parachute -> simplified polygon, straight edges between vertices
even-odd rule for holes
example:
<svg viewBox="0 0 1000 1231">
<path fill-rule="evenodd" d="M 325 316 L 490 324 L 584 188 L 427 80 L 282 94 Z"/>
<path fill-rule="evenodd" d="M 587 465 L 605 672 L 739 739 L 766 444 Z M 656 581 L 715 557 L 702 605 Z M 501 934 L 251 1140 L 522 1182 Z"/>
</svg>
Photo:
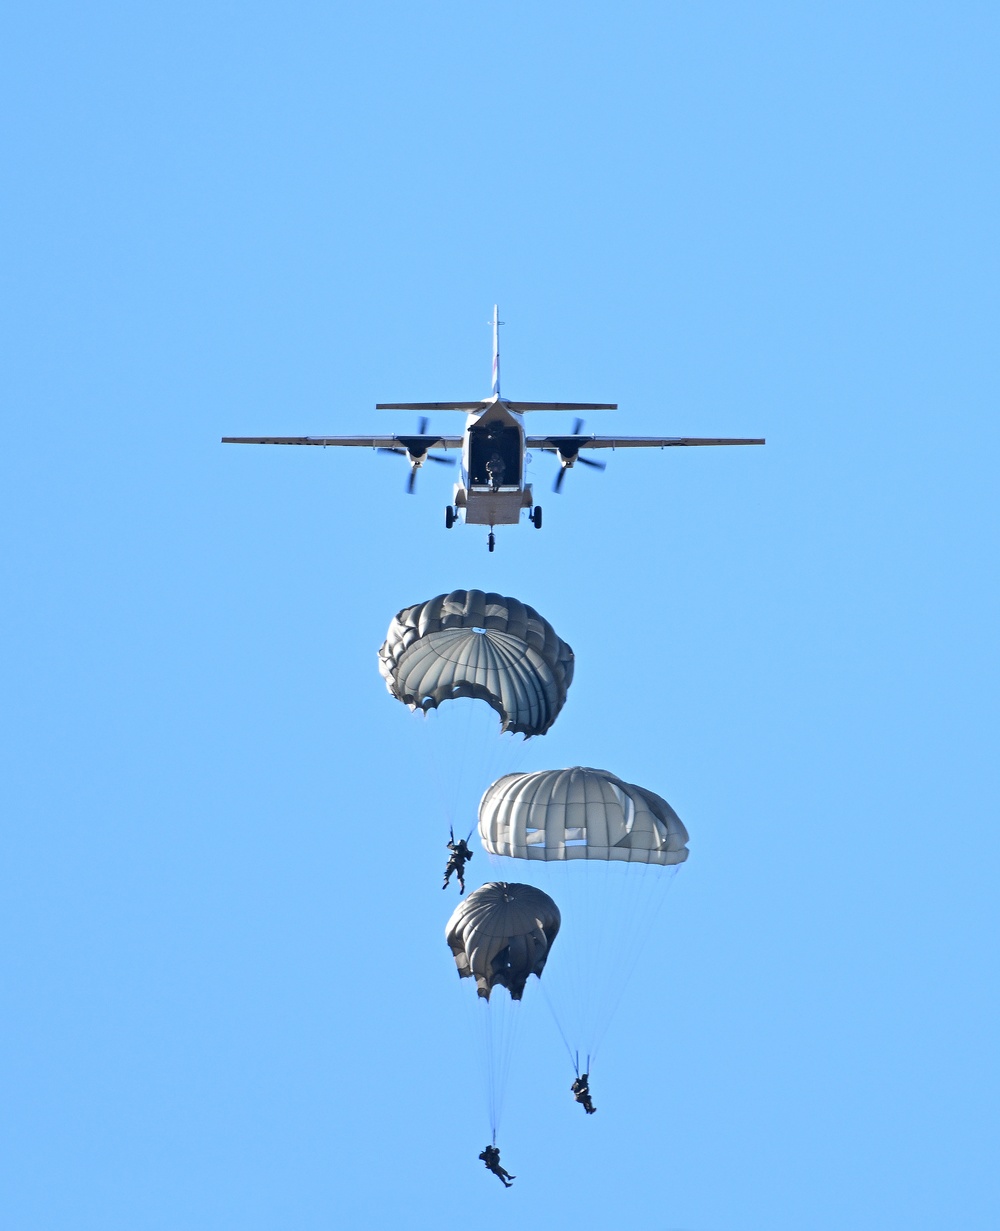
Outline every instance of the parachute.
<svg viewBox="0 0 1000 1231">
<path fill-rule="evenodd" d="M 413 710 L 431 711 L 446 700 L 467 697 L 483 700 L 500 715 L 502 731 L 520 733 L 527 737 L 546 733 L 563 706 L 573 676 L 574 658 L 572 650 L 534 609 L 514 598 L 477 590 L 457 590 L 401 610 L 393 620 L 379 655 L 379 668 L 390 693 Z"/>
<path fill-rule="evenodd" d="M 492 881 L 478 888 L 461 901 L 446 925 L 446 940 L 454 956 L 460 977 L 475 977 L 479 996 L 488 1000 L 494 987 L 501 986 L 507 989 L 512 1000 L 520 1000 L 529 975 L 541 976 L 561 922 L 559 909 L 550 896 L 531 885 Z"/>
<path fill-rule="evenodd" d="M 528 977 L 533 974 L 540 978 L 561 923 L 560 911 L 550 896 L 531 885 L 499 882 L 484 884 L 462 900 L 447 923 L 445 937 L 461 978 L 475 978 L 478 996 L 466 1000 L 477 1038 L 493 1141 L 495 1145 L 512 1060 L 524 1010 L 521 1000 Z"/>
<path fill-rule="evenodd" d="M 515 877 L 530 861 L 533 879 L 562 901 L 567 912 L 560 961 L 542 989 L 578 1074 L 589 1070 L 656 919 L 673 876 L 688 856 L 688 831 L 667 801 L 653 791 L 630 783 L 605 770 L 577 766 L 565 769 L 505 774 L 487 789 L 479 805 L 479 835 L 498 875 Z"/>
<path fill-rule="evenodd" d="M 679 817 L 665 800 L 649 790 L 627 783 L 607 771 L 575 766 L 567 769 L 505 775 L 488 788 L 480 804 L 479 831 L 484 847 L 490 854 L 532 860 L 601 859 L 668 866 L 686 861 L 688 834 Z"/>
</svg>

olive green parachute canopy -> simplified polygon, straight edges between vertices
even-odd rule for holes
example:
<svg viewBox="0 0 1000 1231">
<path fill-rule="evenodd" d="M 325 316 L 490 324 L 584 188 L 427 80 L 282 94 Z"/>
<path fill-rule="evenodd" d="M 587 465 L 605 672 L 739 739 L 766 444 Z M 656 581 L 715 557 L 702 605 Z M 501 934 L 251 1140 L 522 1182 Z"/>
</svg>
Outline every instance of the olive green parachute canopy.
<svg viewBox="0 0 1000 1231">
<path fill-rule="evenodd" d="M 475 590 L 457 590 L 402 610 L 393 620 L 379 655 L 379 668 L 391 694 L 414 710 L 428 711 L 446 700 L 466 697 L 484 700 L 501 716 L 502 730 L 533 736 L 547 732 L 564 704 L 573 673 L 574 657 L 571 648 L 558 637 L 551 625 L 529 606 L 514 598 Z"/>
<path fill-rule="evenodd" d="M 509 774 L 494 782 L 485 793 L 479 807 L 479 832 L 484 846 L 491 854 L 538 860 L 592 859 L 664 865 L 678 864 L 688 859 L 686 828 L 668 803 L 655 793 L 622 780 L 607 771 L 574 766 L 568 769 Z"/>
<path fill-rule="evenodd" d="M 479 887 L 461 901 L 446 925 L 446 940 L 454 956 L 460 977 L 476 978 L 479 996 L 488 999 L 495 986 L 507 987 L 512 1000 L 520 1000 L 529 974 L 540 977 L 561 922 L 559 910 L 552 898 L 534 886 L 516 883 L 492 882 Z"/>
</svg>

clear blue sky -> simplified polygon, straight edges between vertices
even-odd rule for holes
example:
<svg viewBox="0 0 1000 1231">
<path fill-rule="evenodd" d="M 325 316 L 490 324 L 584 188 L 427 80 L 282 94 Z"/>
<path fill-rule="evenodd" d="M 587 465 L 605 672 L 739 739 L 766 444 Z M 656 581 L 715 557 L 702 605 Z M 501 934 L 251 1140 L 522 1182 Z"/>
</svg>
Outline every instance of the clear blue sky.
<svg viewBox="0 0 1000 1231">
<path fill-rule="evenodd" d="M 3 1135 L 0 1220 L 13 1231 L 177 1231 L 630 1226 L 673 1231 L 986 1231 L 997 1226 L 997 663 L 998 9 L 987 3 L 422 4 L 36 4 L 9 12 L 4 28 L 3 574 Z M 498 588 L 538 606 L 577 651 L 577 677 L 560 721 L 532 753 L 533 765 L 596 764 L 663 793 L 690 828 L 692 849 L 605 1045 L 595 1118 L 573 1106 L 558 1038 L 537 998 L 512 1078 L 500 1144 L 518 1183 L 506 1193 L 475 1158 L 488 1134 L 471 1035 L 442 928 L 455 899 L 439 890 L 445 834 L 421 735 L 378 678 L 375 653 L 396 610 L 454 587 Z M 367 453 L 221 447 L 219 436 L 412 429 L 412 416 L 375 413 L 374 402 L 486 396 L 489 389 L 489 313 L 498 301 L 504 321 L 504 391 L 514 397 L 619 402 L 590 429 L 637 433 L 767 435 L 766 449 L 612 454 L 606 474 L 577 470 L 553 497 L 551 458 L 533 464 L 547 523 L 504 531 L 492 557 L 479 529 L 442 527 L 452 474 L 428 467 L 410 500 L 402 463 Z"/>
</svg>

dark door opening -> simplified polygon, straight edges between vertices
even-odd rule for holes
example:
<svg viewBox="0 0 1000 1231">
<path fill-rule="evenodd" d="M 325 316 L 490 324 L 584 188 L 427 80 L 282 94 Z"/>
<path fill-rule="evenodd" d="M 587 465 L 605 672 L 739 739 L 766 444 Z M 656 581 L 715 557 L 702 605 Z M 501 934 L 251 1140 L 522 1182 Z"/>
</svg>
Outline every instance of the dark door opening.
<svg viewBox="0 0 1000 1231">
<path fill-rule="evenodd" d="M 521 459 L 520 432 L 516 427 L 495 423 L 470 429 L 470 485 L 475 486 L 492 486 L 495 477 L 499 479 L 498 486 L 521 486 Z"/>
</svg>

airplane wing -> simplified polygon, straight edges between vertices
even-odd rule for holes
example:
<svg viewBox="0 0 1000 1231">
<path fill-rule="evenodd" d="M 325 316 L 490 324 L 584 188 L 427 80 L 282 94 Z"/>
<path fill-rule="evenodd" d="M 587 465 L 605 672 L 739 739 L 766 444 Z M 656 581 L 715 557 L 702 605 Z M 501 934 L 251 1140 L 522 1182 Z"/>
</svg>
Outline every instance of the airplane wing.
<svg viewBox="0 0 1000 1231">
<path fill-rule="evenodd" d="M 420 435 L 341 436 L 263 437 L 222 438 L 223 443 L 298 445 L 329 447 L 339 446 L 371 448 L 404 449 L 416 453 L 422 453 L 432 448 L 441 449 L 461 449 L 463 441 L 461 436 Z"/>
<path fill-rule="evenodd" d="M 531 411 L 593 411 L 616 410 L 618 404 L 535 402 L 513 401 L 502 398 L 501 405 L 513 412 L 520 413 Z M 377 404 L 375 408 L 381 410 L 442 411 L 466 411 L 485 410 L 495 404 L 492 398 L 483 401 Z"/>
<path fill-rule="evenodd" d="M 758 438 L 623 437 L 582 435 L 568 436 L 528 436 L 525 443 L 530 450 L 559 452 L 565 455 L 574 454 L 582 449 L 655 448 L 701 446 L 746 445 L 764 445 L 764 439 Z"/>
</svg>

